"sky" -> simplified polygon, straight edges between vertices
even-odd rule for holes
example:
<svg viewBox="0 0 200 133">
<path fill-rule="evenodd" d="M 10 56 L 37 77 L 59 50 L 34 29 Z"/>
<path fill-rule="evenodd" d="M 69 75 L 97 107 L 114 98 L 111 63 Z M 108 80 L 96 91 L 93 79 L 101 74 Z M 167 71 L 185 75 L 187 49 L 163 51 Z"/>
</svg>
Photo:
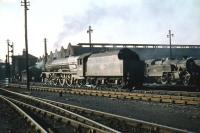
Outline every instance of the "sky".
<svg viewBox="0 0 200 133">
<path fill-rule="evenodd" d="M 67 49 L 69 42 L 73 45 L 80 43 L 85 43 L 89 42 L 87 31 L 90 24 L 93 30 L 92 37 L 92 43 L 136 43 L 167 44 L 169 43 L 169 38 L 167 38 L 168 30 L 170 29 L 174 35 L 172 39 L 172 44 L 191 44 L 200 45 L 200 0 L 74 0 L 72 1 L 68 0 L 30 0 L 30 6 L 28 12 L 28 47 L 29 53 L 38 57 L 44 55 L 44 38 L 47 38 L 47 47 L 48 53 L 56 49 L 60 50 L 61 46 Z M 7 39 L 14 43 L 14 55 L 20 55 L 25 47 L 24 34 L 24 9 L 21 5 L 21 0 L 0 0 L 0 59 L 4 60 L 7 53 Z"/>
</svg>

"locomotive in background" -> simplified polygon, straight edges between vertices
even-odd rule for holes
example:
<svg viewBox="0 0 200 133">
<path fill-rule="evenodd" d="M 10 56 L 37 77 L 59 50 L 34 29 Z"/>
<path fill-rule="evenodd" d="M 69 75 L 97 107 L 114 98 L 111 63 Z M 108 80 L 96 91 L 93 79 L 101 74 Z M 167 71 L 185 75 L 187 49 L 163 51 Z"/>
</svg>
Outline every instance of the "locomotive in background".
<svg viewBox="0 0 200 133">
<path fill-rule="evenodd" d="M 175 85 L 180 84 L 185 86 L 194 85 L 200 85 L 200 60 L 195 59 L 191 58 L 175 59 L 169 59 L 167 58 L 163 59 L 146 60 L 146 65 L 146 73 L 145 71 L 146 82 L 155 82 L 161 84 L 168 85 L 166 84 Z"/>
</svg>

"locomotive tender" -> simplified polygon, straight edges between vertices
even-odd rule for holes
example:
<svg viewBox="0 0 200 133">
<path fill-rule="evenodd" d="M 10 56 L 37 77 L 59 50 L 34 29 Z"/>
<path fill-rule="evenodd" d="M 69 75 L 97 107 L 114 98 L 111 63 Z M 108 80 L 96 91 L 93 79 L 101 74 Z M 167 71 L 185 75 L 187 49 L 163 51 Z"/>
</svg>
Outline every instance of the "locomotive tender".
<svg viewBox="0 0 200 133">
<path fill-rule="evenodd" d="M 144 79 L 144 70 L 145 65 L 144 61 L 141 61 L 136 53 L 129 49 L 125 48 L 120 50 L 100 53 L 88 53 L 78 56 L 71 56 L 63 59 L 59 59 L 55 60 L 45 65 L 46 71 L 42 73 L 43 82 L 56 85 L 59 84 L 63 86 L 65 85 L 69 86 L 74 85 L 95 85 L 93 86 L 100 85 L 114 85 L 119 86 L 123 88 L 128 88 L 130 89 L 134 87 L 138 87 L 142 86 Z"/>
</svg>

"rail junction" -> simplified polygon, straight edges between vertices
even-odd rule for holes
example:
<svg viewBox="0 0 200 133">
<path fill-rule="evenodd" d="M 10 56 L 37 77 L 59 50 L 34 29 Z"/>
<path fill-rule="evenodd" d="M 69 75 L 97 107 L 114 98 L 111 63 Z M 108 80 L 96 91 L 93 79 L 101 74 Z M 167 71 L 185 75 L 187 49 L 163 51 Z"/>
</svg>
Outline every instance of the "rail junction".
<svg viewBox="0 0 200 133">
<path fill-rule="evenodd" d="M 161 133 L 172 132 L 188 132 L 188 131 L 161 125 L 139 120 L 112 114 L 81 107 L 63 103 L 50 100 L 31 96 L 23 94 L 17 92 L 9 91 L 7 87 L 7 89 L 0 89 L 1 94 L 0 98 L 26 111 L 30 116 L 26 116 L 25 119 L 30 118 L 31 120 L 31 116 L 40 117 L 40 123 L 44 118 L 47 119 L 42 122 L 52 126 L 40 126 L 46 124 L 38 124 L 28 120 L 36 132 L 56 132 L 59 128 L 65 131 L 62 129 L 67 129 L 70 127 L 70 131 L 75 132 L 157 132 Z M 53 92 L 64 93 L 63 90 L 56 89 L 58 91 Z M 35 90 L 31 87 L 31 91 Z"/>
</svg>

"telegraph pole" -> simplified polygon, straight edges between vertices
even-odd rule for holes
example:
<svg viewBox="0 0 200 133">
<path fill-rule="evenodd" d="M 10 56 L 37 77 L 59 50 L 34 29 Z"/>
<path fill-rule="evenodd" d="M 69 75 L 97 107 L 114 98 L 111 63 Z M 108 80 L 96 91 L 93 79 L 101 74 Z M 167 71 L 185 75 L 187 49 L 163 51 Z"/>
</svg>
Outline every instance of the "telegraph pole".
<svg viewBox="0 0 200 133">
<path fill-rule="evenodd" d="M 7 56 L 8 70 L 8 81 L 10 84 L 10 64 L 9 57 L 10 59 L 9 52 L 10 40 L 8 38 L 7 43 Z"/>
<path fill-rule="evenodd" d="M 28 9 L 29 11 L 28 6 L 30 6 L 30 2 L 28 1 L 27 3 L 27 0 L 23 0 L 25 1 L 21 1 L 21 6 L 24 6 L 24 16 L 25 24 L 24 22 L 25 30 L 25 42 L 26 56 L 26 65 L 27 79 L 27 89 L 29 90 L 30 89 L 29 74 L 29 70 L 28 67 L 29 69 L 28 59 L 29 61 L 28 56 L 28 38 L 27 31 L 28 33 L 27 28 L 27 11 Z"/>
<path fill-rule="evenodd" d="M 91 36 L 91 34 L 93 31 L 91 28 L 91 26 L 89 26 L 89 30 L 88 28 L 87 32 L 89 35 L 89 41 L 90 47 L 90 51 L 92 51 Z"/>
<path fill-rule="evenodd" d="M 10 44 L 11 49 L 10 52 L 12 53 L 11 58 L 12 61 L 10 69 L 11 71 L 10 70 L 11 80 L 12 78 L 11 83 L 13 79 L 13 63 L 14 49 L 14 43 L 12 42 L 11 46 Z"/>
<path fill-rule="evenodd" d="M 12 57 L 12 64 L 13 62 L 14 50 L 14 43 L 12 42 L 11 48 L 12 48 L 11 52 L 12 54 L 11 59 Z"/>
<path fill-rule="evenodd" d="M 173 37 L 175 35 L 171 33 L 171 30 L 169 30 L 169 35 L 168 33 L 167 38 L 169 38 L 170 50 L 170 58 L 172 58 L 172 54 L 171 43 L 171 37 Z"/>
<path fill-rule="evenodd" d="M 8 65 L 10 63 L 9 59 L 10 55 L 9 57 L 9 52 L 10 40 L 8 38 L 7 43 L 7 59 Z"/>
<path fill-rule="evenodd" d="M 44 38 L 44 64 L 46 64 L 47 60 L 47 40 L 48 39 Z"/>
<path fill-rule="evenodd" d="M 8 55 L 6 55 L 6 60 L 5 61 L 7 65 L 8 62 L 8 58 L 7 60 Z"/>
</svg>

